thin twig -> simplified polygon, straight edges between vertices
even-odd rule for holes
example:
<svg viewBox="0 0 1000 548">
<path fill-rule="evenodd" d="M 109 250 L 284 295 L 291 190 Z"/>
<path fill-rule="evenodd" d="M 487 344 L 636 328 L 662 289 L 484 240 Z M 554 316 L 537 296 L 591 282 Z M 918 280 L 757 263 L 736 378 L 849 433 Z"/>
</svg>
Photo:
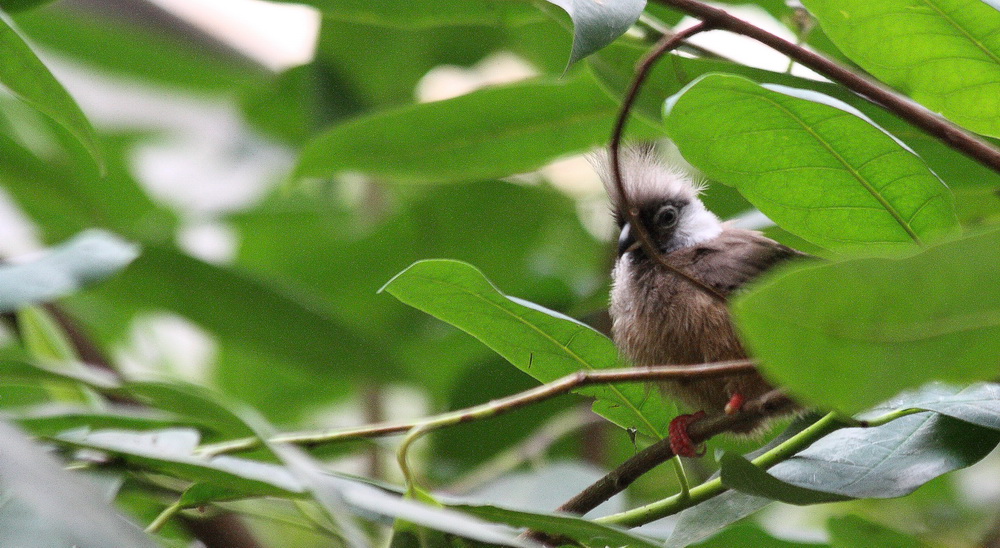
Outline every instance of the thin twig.
<svg viewBox="0 0 1000 548">
<path fill-rule="evenodd" d="M 361 427 L 318 432 L 281 434 L 271 438 L 269 443 L 286 443 L 308 447 L 349 440 L 365 439 L 409 432 L 420 427 L 456 424 L 495 416 L 560 395 L 581 387 L 598 384 L 637 382 L 671 379 L 698 379 L 751 373 L 755 371 L 754 361 L 747 359 L 693 365 L 666 365 L 631 368 L 580 371 L 520 393 L 475 406 L 409 422 L 375 424 Z M 197 450 L 198 454 L 209 456 L 251 450 L 262 446 L 262 441 L 254 436 L 221 443 L 203 446 Z"/>
<path fill-rule="evenodd" d="M 1000 173 L 1000 150 L 987 141 L 934 113 L 872 78 L 854 71 L 834 61 L 781 38 L 724 11 L 695 0 L 653 0 L 658 3 L 680 11 L 697 18 L 712 28 L 722 29 L 749 37 L 785 55 L 799 63 L 855 92 L 880 107 L 896 115 L 995 172 Z"/>
<path fill-rule="evenodd" d="M 654 259 L 663 267 L 679 276 L 721 302 L 726 303 L 726 297 L 713 288 L 682 270 L 670 264 L 657 249 L 631 200 L 624 186 L 620 162 L 620 150 L 625 127 L 634 103 L 642 86 L 656 61 L 668 52 L 676 48 L 685 40 L 696 34 L 711 29 L 711 24 L 702 22 L 693 26 L 664 37 L 637 66 L 636 75 L 623 100 L 613 131 L 609 146 L 609 156 L 613 181 L 623 209 L 646 255 Z"/>
</svg>

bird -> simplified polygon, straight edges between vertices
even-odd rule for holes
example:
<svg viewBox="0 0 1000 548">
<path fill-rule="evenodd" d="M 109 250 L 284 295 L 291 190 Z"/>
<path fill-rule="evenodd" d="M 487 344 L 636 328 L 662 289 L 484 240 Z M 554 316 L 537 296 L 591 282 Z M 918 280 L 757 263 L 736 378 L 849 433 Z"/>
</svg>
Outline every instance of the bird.
<svg viewBox="0 0 1000 548">
<path fill-rule="evenodd" d="M 748 358 L 748 353 L 736 332 L 726 300 L 748 283 L 779 264 L 809 256 L 773 240 L 756 231 L 738 228 L 720 220 L 698 198 L 703 188 L 686 173 L 665 163 L 653 147 L 632 145 L 622 148 L 619 155 L 622 187 L 663 261 L 706 287 L 699 287 L 648 255 L 639 240 L 614 181 L 608 155 L 591 158 L 609 194 L 620 234 L 612 277 L 609 312 L 612 319 L 612 336 L 620 350 L 637 366 L 701 364 Z M 704 417 L 739 412 L 742 405 L 775 389 L 758 371 L 729 376 L 657 382 L 664 393 L 698 413 L 679 415 L 669 424 L 670 445 L 677 456 L 692 457 L 701 454 L 686 432 L 689 424 Z M 770 417 L 735 428 L 734 433 L 751 435 L 762 428 Z"/>
</svg>

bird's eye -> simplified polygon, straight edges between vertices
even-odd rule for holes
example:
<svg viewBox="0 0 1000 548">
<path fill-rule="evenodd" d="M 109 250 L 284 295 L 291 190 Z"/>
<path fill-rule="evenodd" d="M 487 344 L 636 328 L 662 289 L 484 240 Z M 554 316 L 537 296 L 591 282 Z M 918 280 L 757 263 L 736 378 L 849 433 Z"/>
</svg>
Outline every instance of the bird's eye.
<svg viewBox="0 0 1000 548">
<path fill-rule="evenodd" d="M 655 225 L 664 228 L 670 228 L 677 224 L 679 216 L 677 207 L 670 205 L 666 205 L 657 212 L 654 221 Z"/>
</svg>

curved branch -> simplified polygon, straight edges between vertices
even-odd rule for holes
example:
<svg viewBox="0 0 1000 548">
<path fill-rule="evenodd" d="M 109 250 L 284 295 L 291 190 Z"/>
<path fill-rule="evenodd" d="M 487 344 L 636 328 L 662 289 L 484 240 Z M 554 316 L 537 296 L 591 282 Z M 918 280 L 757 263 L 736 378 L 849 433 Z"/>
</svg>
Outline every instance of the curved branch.
<svg viewBox="0 0 1000 548">
<path fill-rule="evenodd" d="M 621 205 L 645 253 L 664 267 L 719 301 L 725 303 L 726 297 L 700 280 L 668 263 L 657 249 L 631 200 L 624 186 L 620 162 L 620 149 L 626 124 L 635 101 L 655 62 L 665 54 L 675 49 L 686 39 L 711 28 L 710 23 L 702 22 L 670 35 L 664 36 L 645 58 L 641 60 L 636 70 L 636 75 L 624 98 L 614 127 L 609 145 L 609 157 L 613 182 L 622 203 Z"/>
<path fill-rule="evenodd" d="M 695 17 L 713 28 L 725 30 L 749 37 L 787 56 L 802 65 L 842 85 L 882 108 L 896 115 L 995 172 L 1000 173 L 1000 150 L 987 141 L 932 112 L 874 79 L 856 72 L 834 61 L 781 38 L 728 13 L 695 0 L 652 0 L 658 3 Z"/>
</svg>

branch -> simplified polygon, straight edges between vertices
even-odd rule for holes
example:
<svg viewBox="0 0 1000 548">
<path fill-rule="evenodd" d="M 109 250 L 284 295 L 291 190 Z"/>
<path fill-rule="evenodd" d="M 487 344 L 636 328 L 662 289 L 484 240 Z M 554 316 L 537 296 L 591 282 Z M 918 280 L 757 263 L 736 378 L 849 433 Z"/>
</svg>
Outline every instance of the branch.
<svg viewBox="0 0 1000 548">
<path fill-rule="evenodd" d="M 372 438 L 409 432 L 419 429 L 424 432 L 447 426 L 500 415 L 568 392 L 588 385 L 675 379 L 695 379 L 746 374 L 755 371 L 754 361 L 746 359 L 695 365 L 667 365 L 633 368 L 580 371 L 520 393 L 483 404 L 409 422 L 375 424 L 354 428 L 307 433 L 291 433 L 278 435 L 270 439 L 268 443 L 286 443 L 307 447 L 342 441 Z M 196 453 L 207 456 L 252 450 L 263 446 L 262 440 L 254 436 L 200 447 Z"/>
<path fill-rule="evenodd" d="M 985 140 L 932 112 L 874 79 L 854 71 L 834 61 L 781 38 L 728 13 L 695 0 L 653 0 L 658 3 L 696 17 L 711 28 L 722 29 L 749 37 L 787 56 L 802 65 L 844 86 L 880 107 L 896 115 L 995 172 L 1000 173 L 1000 150 Z"/>
<path fill-rule="evenodd" d="M 723 303 L 727 302 L 725 296 L 700 280 L 668 263 L 656 247 L 624 187 L 620 162 L 620 149 L 625 127 L 631 110 L 642 86 L 656 61 L 665 54 L 675 49 L 685 40 L 699 33 L 710 29 L 711 24 L 703 22 L 664 37 L 638 65 L 635 77 L 623 100 L 613 131 L 609 145 L 609 155 L 613 182 L 625 213 L 646 255 L 657 261 L 662 267 L 676 274 L 704 292 Z"/>
</svg>

